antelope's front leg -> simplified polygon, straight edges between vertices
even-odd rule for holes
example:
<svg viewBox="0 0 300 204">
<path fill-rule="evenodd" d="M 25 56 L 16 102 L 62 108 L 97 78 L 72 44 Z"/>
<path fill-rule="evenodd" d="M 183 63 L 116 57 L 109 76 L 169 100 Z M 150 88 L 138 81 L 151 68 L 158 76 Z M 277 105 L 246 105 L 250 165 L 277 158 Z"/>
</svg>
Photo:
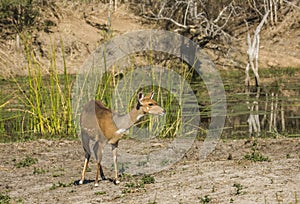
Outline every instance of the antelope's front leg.
<svg viewBox="0 0 300 204">
<path fill-rule="evenodd" d="M 118 175 L 117 160 L 117 154 L 118 144 L 112 144 L 113 161 L 114 163 L 114 182 L 115 184 L 119 184 L 120 182 L 118 179 Z"/>
</svg>

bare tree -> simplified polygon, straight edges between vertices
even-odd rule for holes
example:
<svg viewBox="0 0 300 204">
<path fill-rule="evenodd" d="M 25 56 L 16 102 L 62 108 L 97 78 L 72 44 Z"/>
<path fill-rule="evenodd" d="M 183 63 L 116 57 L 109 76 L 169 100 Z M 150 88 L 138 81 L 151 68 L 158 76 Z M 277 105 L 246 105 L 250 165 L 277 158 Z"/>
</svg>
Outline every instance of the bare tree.
<svg viewBox="0 0 300 204">
<path fill-rule="evenodd" d="M 258 89 L 256 93 L 255 99 L 251 102 L 250 97 L 250 89 L 246 90 L 246 93 L 249 99 L 246 103 L 249 110 L 249 116 L 247 121 L 249 125 L 249 131 L 250 135 L 254 135 L 255 133 L 258 137 L 260 135 L 261 131 L 261 127 L 259 117 L 259 105 L 258 103 L 260 95 L 260 89 L 258 86 Z"/>
<path fill-rule="evenodd" d="M 278 7 L 280 4 L 279 0 L 264 0 L 264 8 L 265 12 L 270 11 L 270 22 L 272 26 L 276 24 L 277 24 L 278 20 L 278 16 L 277 11 L 278 11 Z"/>
<path fill-rule="evenodd" d="M 250 35 L 247 21 L 245 21 L 248 29 L 247 40 L 248 48 L 247 52 L 248 56 L 248 63 L 247 63 L 245 71 L 246 75 L 245 84 L 249 86 L 250 85 L 250 81 L 249 70 L 251 66 L 251 68 L 255 76 L 255 82 L 256 86 L 259 86 L 259 79 L 258 66 L 259 42 L 260 38 L 259 36 L 261 29 L 269 14 L 269 11 L 267 11 L 259 25 L 257 27 L 254 33 L 253 39 L 251 42 L 251 37 Z"/>
<path fill-rule="evenodd" d="M 212 8 L 210 3 L 205 1 L 189 0 L 177 1 L 179 0 L 165 0 L 148 7 L 147 8 L 143 7 L 143 17 L 149 19 L 159 21 L 166 21 L 168 28 L 172 27 L 174 31 L 183 34 L 188 34 L 190 38 L 198 42 L 201 47 L 203 47 L 211 40 L 219 37 L 228 38 L 232 37 L 225 29 L 229 21 L 235 12 L 234 1 L 225 1 L 230 2 L 222 6 L 218 5 L 218 9 Z"/>
</svg>

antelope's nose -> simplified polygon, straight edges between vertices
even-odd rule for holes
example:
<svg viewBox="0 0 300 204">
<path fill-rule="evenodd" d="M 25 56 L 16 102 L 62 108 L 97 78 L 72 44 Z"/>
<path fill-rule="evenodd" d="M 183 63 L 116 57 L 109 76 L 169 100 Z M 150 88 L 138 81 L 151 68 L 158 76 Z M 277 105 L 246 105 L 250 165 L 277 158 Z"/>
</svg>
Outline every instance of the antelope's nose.
<svg viewBox="0 0 300 204">
<path fill-rule="evenodd" d="M 163 109 L 160 115 L 162 116 L 166 113 L 164 109 Z"/>
</svg>

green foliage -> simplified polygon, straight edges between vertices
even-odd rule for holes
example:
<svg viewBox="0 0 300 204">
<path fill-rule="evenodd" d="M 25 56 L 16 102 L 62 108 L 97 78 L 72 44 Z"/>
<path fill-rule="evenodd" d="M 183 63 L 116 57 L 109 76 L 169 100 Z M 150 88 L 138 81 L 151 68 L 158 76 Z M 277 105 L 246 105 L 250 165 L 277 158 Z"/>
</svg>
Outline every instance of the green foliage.
<svg viewBox="0 0 300 204">
<path fill-rule="evenodd" d="M 141 180 L 144 184 L 151 184 L 155 182 L 155 180 L 153 176 L 149 175 L 144 175 Z"/>
<path fill-rule="evenodd" d="M 16 163 L 15 162 L 15 166 L 18 168 L 25 167 L 33 166 L 32 165 L 37 163 L 38 160 L 35 158 L 33 158 L 27 155 L 26 158 Z"/>
<path fill-rule="evenodd" d="M 271 78 L 276 77 L 287 76 L 291 77 L 295 75 L 296 73 L 300 71 L 300 68 L 290 67 L 282 67 L 278 68 L 262 69 L 260 71 L 260 76 L 266 78 Z"/>
<path fill-rule="evenodd" d="M 200 200 L 202 204 L 205 204 L 210 202 L 211 200 L 211 198 L 207 195 L 203 196 L 205 197 L 199 197 Z"/>
<path fill-rule="evenodd" d="M 141 190 L 145 190 L 145 184 L 153 184 L 155 181 L 154 177 L 150 175 L 145 175 L 140 179 L 138 179 L 134 181 L 132 176 L 127 176 L 126 175 L 127 179 L 131 179 L 131 180 L 125 183 L 125 187 L 122 191 L 123 194 L 127 193 L 131 193 L 140 192 Z"/>
<path fill-rule="evenodd" d="M 38 168 L 34 167 L 33 174 L 36 175 L 41 174 L 45 174 L 46 172 L 47 171 L 42 168 Z"/>
<path fill-rule="evenodd" d="M 242 185 L 238 183 L 234 183 L 233 186 L 234 188 L 235 186 L 236 191 L 236 195 L 240 195 L 241 193 L 242 188 L 243 190 L 243 186 Z"/>
<path fill-rule="evenodd" d="M 33 117 L 32 126 L 35 132 L 39 132 L 42 134 L 48 133 L 53 134 L 57 134 L 64 132 L 68 134 L 72 132 L 71 126 L 72 126 L 71 97 L 70 91 L 71 89 L 69 81 L 69 77 L 66 70 L 66 65 L 64 56 L 63 55 L 64 63 L 64 73 L 62 77 L 58 74 L 57 68 L 56 57 L 56 46 L 52 47 L 51 64 L 49 71 L 50 75 L 49 77 L 49 81 L 43 80 L 42 75 L 43 68 L 39 64 L 33 55 L 32 50 L 30 47 L 30 43 L 28 43 L 27 53 L 28 69 L 28 73 L 29 95 L 25 95 L 26 100 L 24 101 L 26 105 L 30 108 Z M 63 43 L 61 47 L 63 54 Z"/>
<path fill-rule="evenodd" d="M 107 193 L 104 191 L 101 191 L 93 193 L 98 196 L 101 195 L 105 195 Z"/>
<path fill-rule="evenodd" d="M 13 83 L 12 93 L 8 96 L 14 99 L 14 103 L 7 103 L 7 101 L 12 102 L 8 97 L 0 101 L 1 106 L 0 107 L 1 114 L 0 123 L 0 133 L 18 135 L 33 138 L 34 136 L 63 135 L 74 135 L 76 131 L 73 122 L 73 118 L 71 104 L 71 79 L 67 72 L 67 69 L 64 54 L 62 54 L 63 62 L 62 69 L 64 74 L 59 74 L 57 65 L 56 46 L 51 47 L 50 58 L 50 62 L 51 64 L 49 68 L 45 68 L 36 58 L 30 37 L 22 34 L 22 40 L 25 47 L 25 52 L 27 63 L 28 76 L 20 78 L 14 77 L 10 79 Z M 61 52 L 64 53 L 64 44 L 61 41 Z M 50 74 L 46 75 L 45 76 L 45 72 Z M 6 108 L 1 108 L 2 106 Z"/>
<path fill-rule="evenodd" d="M 125 184 L 125 188 L 122 191 L 123 194 L 130 193 L 140 192 L 143 188 L 144 190 L 144 183 L 140 182 L 135 182 L 131 181 L 133 182 L 128 182 Z"/>
<path fill-rule="evenodd" d="M 73 117 L 71 103 L 71 85 L 74 78 L 67 73 L 65 58 L 63 54 L 63 68 L 64 72 L 62 75 L 58 74 L 56 47 L 52 46 L 50 50 L 50 67 L 45 68 L 36 58 L 33 49 L 31 41 L 28 36 L 21 37 L 24 42 L 27 62 L 28 77 L 16 78 L 11 79 L 15 84 L 13 96 L 17 102 L 8 107 L 15 106 L 12 112 L 4 111 L 0 119 L 0 132 L 10 135 L 19 135 L 34 138 L 37 136 L 75 135 L 76 128 L 72 120 L 76 121 Z M 183 104 L 182 97 L 173 95 L 168 89 L 156 86 L 143 87 L 144 94 L 153 90 L 155 94 L 154 99 L 166 110 L 167 114 L 163 117 L 149 116 L 144 117 L 137 125 L 141 130 L 146 129 L 151 136 L 157 136 L 163 138 L 173 138 L 182 133 L 184 125 L 189 125 L 189 121 L 182 121 L 183 107 L 179 104 Z M 135 95 L 128 91 L 128 87 L 140 87 L 131 75 L 134 67 L 123 70 L 121 75 L 116 76 L 117 70 L 113 70 L 105 72 L 99 81 L 95 98 L 100 100 L 108 107 L 118 112 L 125 106 L 126 110 L 122 109 L 123 113 L 129 111 L 131 107 L 135 106 L 137 102 Z M 178 63 L 174 70 L 179 73 L 182 77 L 178 88 L 183 89 L 183 85 L 184 81 L 190 81 L 194 71 L 181 62 Z M 161 82 L 151 73 L 150 78 L 140 79 L 141 83 L 146 80 L 152 81 L 158 84 Z M 122 77 L 129 81 L 118 91 L 116 88 Z M 170 74 L 168 81 L 171 90 L 173 80 Z M 6 107 L 7 98 L 0 101 L 0 104 Z M 117 100 L 118 96 L 126 97 L 126 100 Z M 61 50 L 64 54 L 64 46 L 61 42 Z M 151 57 L 148 58 L 150 64 L 152 60 Z M 45 72 L 50 74 L 44 76 Z M 133 60 L 132 64 L 136 63 Z"/>
<path fill-rule="evenodd" d="M 36 17 L 40 14 L 33 0 L 1 0 L 0 3 L 0 24 L 1 24 L 15 28 L 18 33 L 22 32 L 25 28 L 29 27 L 34 25 Z"/>
<path fill-rule="evenodd" d="M 73 185 L 73 182 L 67 183 L 69 184 L 63 183 L 59 181 L 57 184 L 53 183 L 49 190 L 54 190 L 61 187 L 66 188 L 64 187 L 69 187 Z"/>
<path fill-rule="evenodd" d="M 254 151 L 249 154 L 247 154 L 243 157 L 247 160 L 249 160 L 255 162 L 269 161 L 270 159 L 267 157 L 263 156 L 260 152 Z"/>
<path fill-rule="evenodd" d="M 10 196 L 9 195 L 5 195 L 0 192 L 0 204 L 9 204 L 11 200 Z"/>
<path fill-rule="evenodd" d="M 259 152 L 258 153 L 257 147 L 258 145 L 257 140 L 254 140 L 252 146 L 252 152 L 249 154 L 244 155 L 244 159 L 249 160 L 255 162 L 271 161 L 270 160 L 269 158 L 264 156 Z"/>
</svg>

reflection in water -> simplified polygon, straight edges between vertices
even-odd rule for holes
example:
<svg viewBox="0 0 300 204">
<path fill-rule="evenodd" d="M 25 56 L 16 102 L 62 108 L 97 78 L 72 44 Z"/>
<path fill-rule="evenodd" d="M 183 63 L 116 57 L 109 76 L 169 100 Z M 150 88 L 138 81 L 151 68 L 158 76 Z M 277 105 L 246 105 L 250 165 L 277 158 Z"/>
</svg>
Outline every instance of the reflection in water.
<svg viewBox="0 0 300 204">
<path fill-rule="evenodd" d="M 244 93 L 235 93 L 227 95 L 228 111 L 226 127 L 224 131 L 224 136 L 227 137 L 261 136 L 268 134 L 277 134 L 289 136 L 300 136 L 300 110 L 299 105 L 300 100 L 299 95 L 300 89 L 298 88 L 283 89 L 276 87 L 268 88 L 271 90 L 265 90 L 268 89 L 259 87 L 254 89 L 250 87 L 245 89 Z"/>
<path fill-rule="evenodd" d="M 249 131 L 250 135 L 255 134 L 259 136 L 261 131 L 261 130 L 258 111 L 259 111 L 258 100 L 259 102 L 260 93 L 260 89 L 259 87 L 255 96 L 255 98 L 252 102 L 249 100 L 250 96 L 250 88 L 246 89 L 246 94 L 248 99 L 246 102 L 249 112 L 250 110 L 249 116 L 247 121 L 249 125 Z"/>
</svg>

